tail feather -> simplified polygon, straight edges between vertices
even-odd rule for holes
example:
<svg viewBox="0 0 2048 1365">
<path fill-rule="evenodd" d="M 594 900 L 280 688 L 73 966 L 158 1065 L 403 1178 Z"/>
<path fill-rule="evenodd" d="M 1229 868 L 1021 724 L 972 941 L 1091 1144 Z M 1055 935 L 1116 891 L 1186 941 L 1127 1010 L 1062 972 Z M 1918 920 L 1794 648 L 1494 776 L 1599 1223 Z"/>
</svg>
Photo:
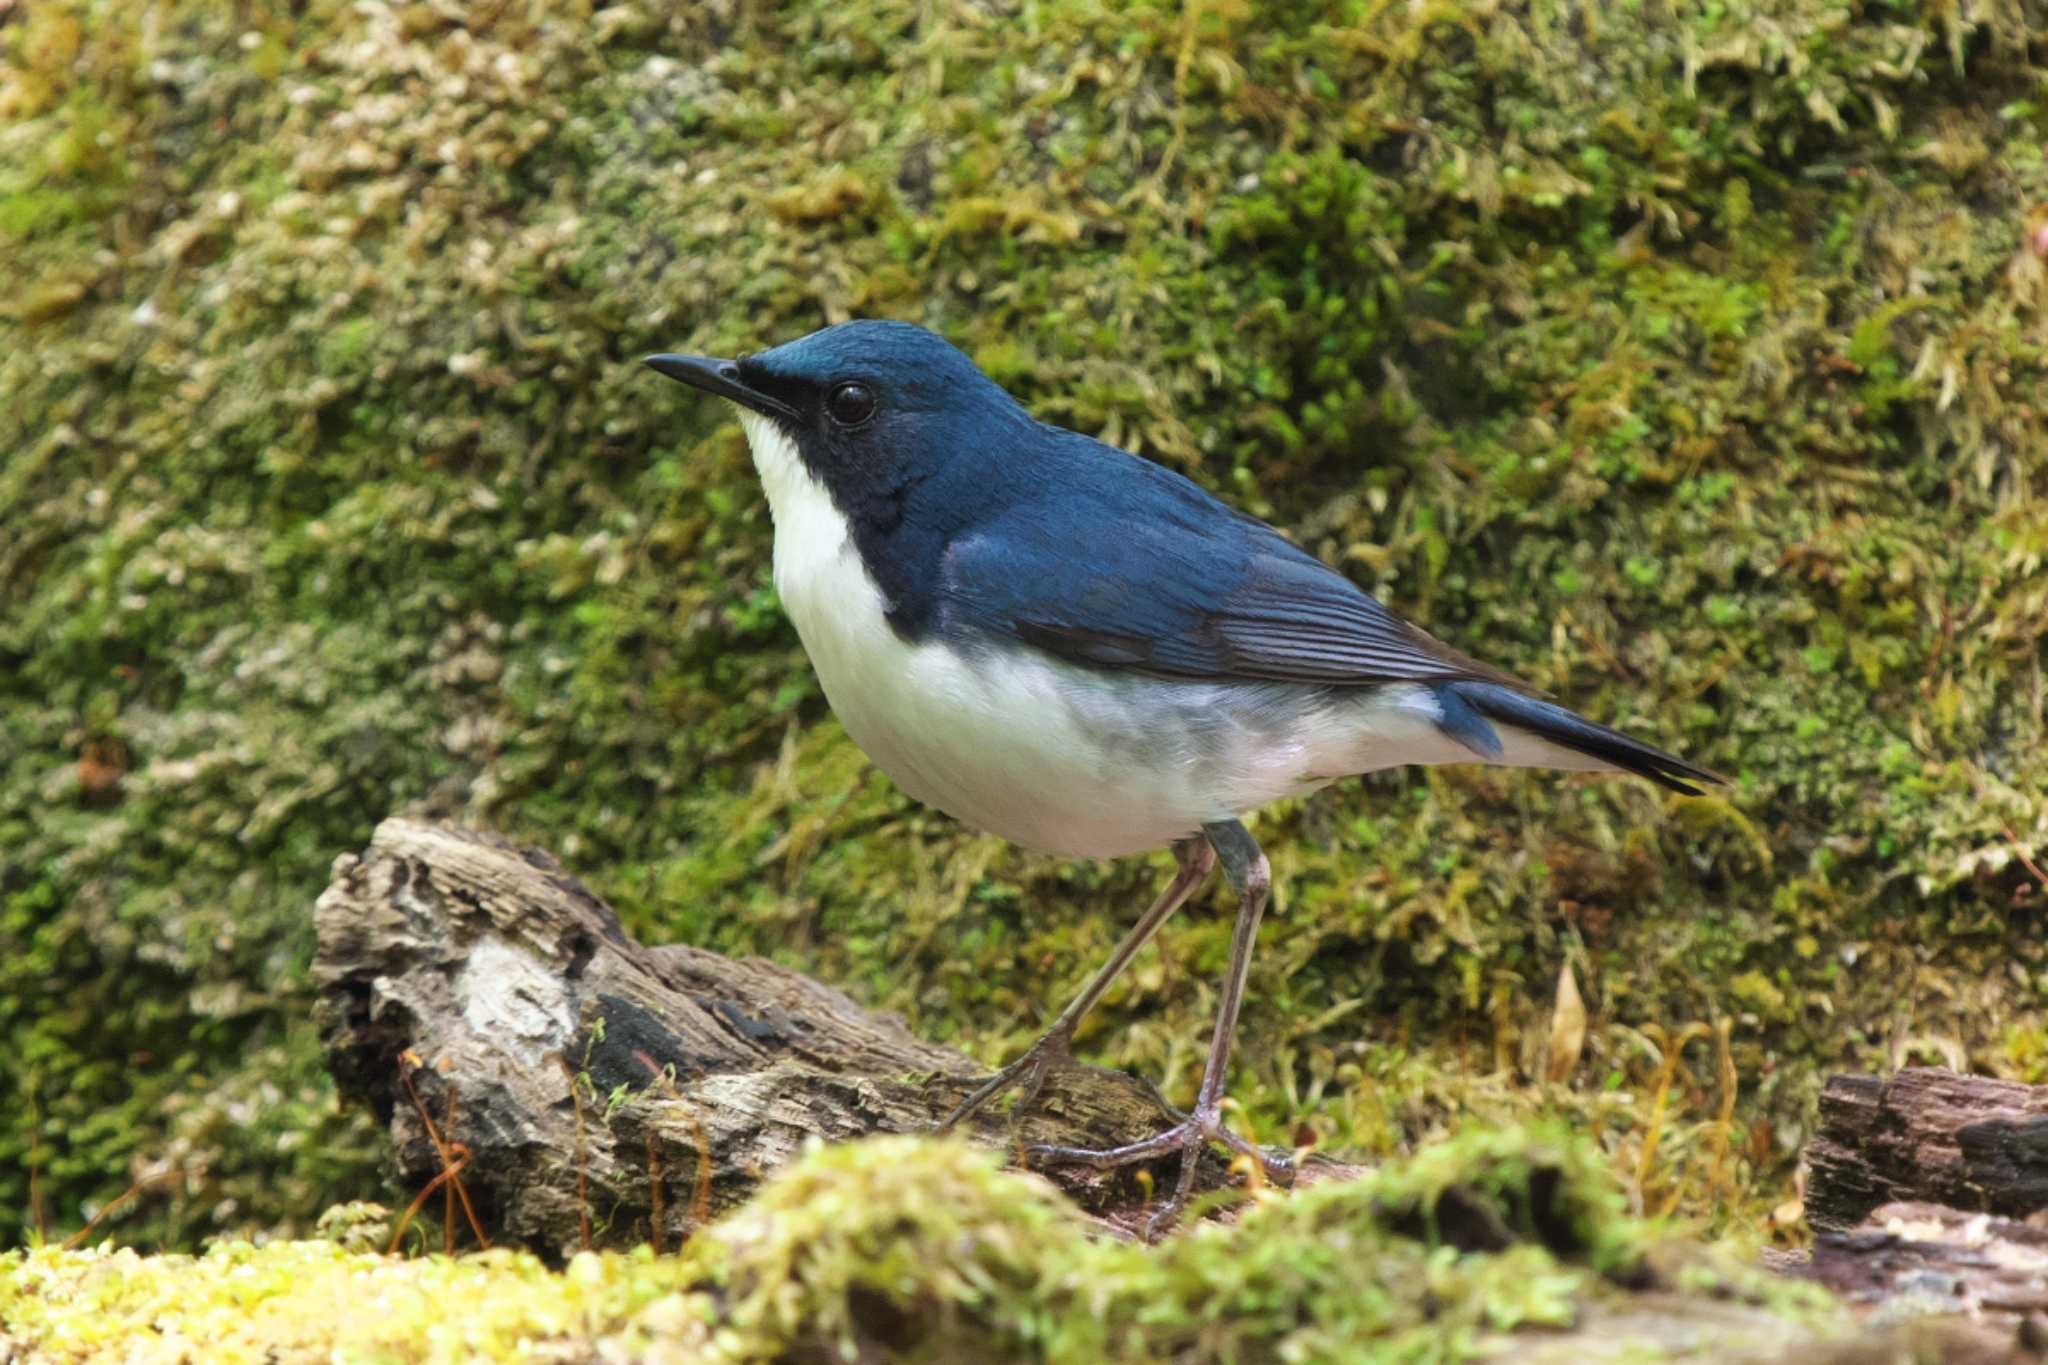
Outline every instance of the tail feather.
<svg viewBox="0 0 2048 1365">
<path fill-rule="evenodd" d="M 1702 794 L 1692 781 L 1723 784 L 1727 778 L 1554 704 L 1492 682 L 1462 681 L 1440 685 L 1440 694 L 1449 693 L 1464 705 L 1487 719 L 1525 730 L 1561 747 L 1592 757 L 1617 769 L 1641 776 L 1672 790 L 1690 795 Z"/>
</svg>

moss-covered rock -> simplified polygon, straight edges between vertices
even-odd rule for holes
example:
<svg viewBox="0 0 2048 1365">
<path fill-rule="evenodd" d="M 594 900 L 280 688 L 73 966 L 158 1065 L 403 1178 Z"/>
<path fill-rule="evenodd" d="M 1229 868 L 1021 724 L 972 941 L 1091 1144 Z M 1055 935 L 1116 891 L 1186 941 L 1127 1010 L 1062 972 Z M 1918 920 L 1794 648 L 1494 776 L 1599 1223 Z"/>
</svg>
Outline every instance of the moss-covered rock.
<svg viewBox="0 0 2048 1365">
<path fill-rule="evenodd" d="M 1164 865 L 1083 866 L 1023 855 L 913 806 L 873 773 L 829 718 L 769 586 L 766 515 L 725 415 L 629 363 L 647 349 L 734 352 L 851 315 L 913 316 L 950 334 L 1046 417 L 1120 441 L 1208 481 L 1474 652 L 1738 779 L 1730 796 L 1677 802 L 1635 783 L 1458 769 L 1384 773 L 1275 812 L 1265 827 L 1281 893 L 1254 976 L 1235 1091 L 1252 1129 L 1383 1153 L 1426 1144 L 1459 1112 L 1569 1115 L 1608 1150 L 1640 1204 L 1753 1223 L 1780 1200 L 1821 1069 L 1921 1055 L 2039 1079 L 2046 1063 L 2039 864 L 2048 858 L 2041 691 L 2048 552 L 2042 14 L 2026 0 L 1628 4 L 991 3 L 485 5 L 47 0 L 0 15 L 0 232 L 14 285 L 0 303 L 0 1186 L 0 1241 L 40 1221 L 65 1230 L 140 1177 L 120 1234 L 180 1246 L 216 1230 L 300 1230 L 331 1200 L 377 1195 L 374 1138 L 333 1104 L 306 1021 L 307 910 L 331 860 L 400 808 L 488 823 L 557 848 L 645 933 L 779 955 L 994 1057 L 1017 1049 L 1104 953 Z M 1228 921 L 1198 906 L 1137 963 L 1081 1039 L 1092 1054 L 1191 1087 Z M 1564 1082 L 1542 1083 L 1553 980 L 1569 962 L 1593 1020 Z"/>
</svg>

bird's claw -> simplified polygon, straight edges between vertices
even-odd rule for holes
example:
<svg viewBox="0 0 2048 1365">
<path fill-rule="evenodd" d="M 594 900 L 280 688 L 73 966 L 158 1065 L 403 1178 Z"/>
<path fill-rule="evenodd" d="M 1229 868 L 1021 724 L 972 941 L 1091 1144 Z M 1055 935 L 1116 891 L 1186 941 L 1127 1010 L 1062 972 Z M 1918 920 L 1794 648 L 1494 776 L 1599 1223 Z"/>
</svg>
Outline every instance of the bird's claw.
<svg viewBox="0 0 2048 1365">
<path fill-rule="evenodd" d="M 977 1112 L 991 1100 L 1021 1084 L 1023 1089 L 1012 1108 L 1013 1115 L 1021 1113 L 1036 1100 L 1046 1080 L 1054 1071 L 1081 1064 L 1072 1057 L 1069 1038 L 1055 1033 L 1044 1036 L 1019 1058 L 989 1077 L 963 1099 L 937 1126 L 935 1131 L 940 1134 L 948 1133 L 960 1122 Z"/>
<path fill-rule="evenodd" d="M 1026 1148 L 1026 1156 L 1036 1164 L 1077 1164 L 1104 1171 L 1179 1152 L 1182 1161 L 1173 1192 L 1150 1216 L 1143 1231 L 1147 1241 L 1157 1240 L 1179 1217 L 1189 1203 L 1201 1154 L 1210 1142 L 1219 1142 L 1258 1166 L 1264 1178 L 1280 1188 L 1292 1187 L 1297 1169 L 1291 1157 L 1272 1154 L 1223 1127 L 1220 1112 L 1181 1115 L 1175 1125 L 1151 1137 L 1118 1147 L 1095 1149 L 1038 1143 Z M 1179 1114 L 1154 1087 L 1153 1096 L 1169 1114 Z"/>
</svg>

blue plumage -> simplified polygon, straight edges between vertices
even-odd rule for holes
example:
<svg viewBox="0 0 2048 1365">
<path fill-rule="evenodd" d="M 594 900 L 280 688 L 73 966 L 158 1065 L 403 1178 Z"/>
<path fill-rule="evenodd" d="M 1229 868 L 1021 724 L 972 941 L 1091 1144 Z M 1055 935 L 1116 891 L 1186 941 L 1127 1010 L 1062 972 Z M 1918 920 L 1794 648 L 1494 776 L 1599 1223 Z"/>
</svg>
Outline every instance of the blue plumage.
<svg viewBox="0 0 2048 1365">
<path fill-rule="evenodd" d="M 1720 776 L 1543 699 L 1492 682 L 1462 681 L 1439 689 L 1439 695 L 1450 693 L 1481 719 L 1488 718 L 1541 737 L 1558 746 L 1602 761 L 1619 770 L 1635 773 L 1672 790 L 1695 796 L 1700 790 L 1685 778 L 1719 782 Z M 1492 757 L 1499 758 L 1498 739 Z"/>
<path fill-rule="evenodd" d="M 888 598 L 891 623 L 912 640 L 935 630 L 1013 638 L 1083 663 L 1195 678 L 1235 678 L 1349 684 L 1469 677 L 1513 681 L 1433 640 L 1265 524 L 1239 513 L 1174 471 L 1077 433 L 1038 422 L 949 343 L 908 323 L 860 322 L 830 328 L 737 364 L 744 382 L 803 411 L 819 401 L 804 390 L 857 381 L 892 398 L 854 432 L 824 423 L 797 433 L 798 450 L 848 519 L 864 562 Z"/>
<path fill-rule="evenodd" d="M 1239 919 L 1208 1066 L 1193 1110 L 1155 1139 L 1108 1151 L 1040 1150 L 1041 1159 L 1111 1165 L 1181 1152 L 1181 1180 L 1159 1215 L 1169 1221 L 1188 1198 L 1196 1151 L 1223 1140 L 1282 1174 L 1285 1166 L 1221 1128 L 1221 1088 L 1270 869 L 1239 815 L 1344 776 L 1405 763 L 1480 762 L 1635 772 L 1682 793 L 1713 773 L 1533 695 L 1526 685 L 1441 643 L 1269 528 L 1168 469 L 1073 432 L 1040 423 L 948 342 L 910 324 L 857 321 L 736 361 L 656 355 L 655 369 L 735 402 L 775 517 L 775 582 L 835 711 L 856 741 L 912 796 L 1020 843 L 1075 855 L 1110 856 L 1172 845 L 1181 872 L 1029 1053 L 962 1099 L 948 1125 L 1016 1084 L 1028 1093 L 1068 1059 L 1074 1028 L 1131 956 L 1219 863 L 1240 897 Z"/>
<path fill-rule="evenodd" d="M 1005 636 L 1086 665 L 1133 668 L 1172 677 L 1349 685 L 1506 676 L 1463 657 L 1404 622 L 1345 578 L 1261 523 L 1237 513 L 1180 475 L 1083 436 L 1043 426 L 1012 440 L 1009 464 L 1033 472 L 949 541 L 931 582 L 938 628 Z"/>
<path fill-rule="evenodd" d="M 1499 735 L 1468 697 L 1460 685 L 1454 683 L 1436 685 L 1431 691 L 1441 711 L 1437 724 L 1444 733 L 1484 760 L 1500 760 L 1506 751 Z M 1490 684 L 1484 684 L 1502 693 L 1509 690 Z M 1464 686 L 1482 686 L 1477 683 Z"/>
</svg>

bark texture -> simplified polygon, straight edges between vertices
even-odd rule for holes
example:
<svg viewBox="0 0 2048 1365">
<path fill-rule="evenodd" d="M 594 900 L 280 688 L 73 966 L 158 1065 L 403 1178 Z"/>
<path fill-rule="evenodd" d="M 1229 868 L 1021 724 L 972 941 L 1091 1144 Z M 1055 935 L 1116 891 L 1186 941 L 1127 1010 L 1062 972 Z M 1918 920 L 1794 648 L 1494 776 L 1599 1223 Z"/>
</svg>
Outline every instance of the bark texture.
<svg viewBox="0 0 2048 1365">
<path fill-rule="evenodd" d="M 1821 1097 L 1819 1131 L 1807 1151 L 1807 1219 L 1818 1232 L 1846 1232 L 1882 1206 L 1902 1202 L 1930 1203 L 1961 1211 L 2023 1217 L 2048 1207 L 2048 1088 L 1962 1074 L 1938 1068 L 1910 1068 L 1889 1077 L 1846 1075 L 1829 1078 Z"/>
<path fill-rule="evenodd" d="M 1824 1285 L 1879 1320 L 1894 1322 L 1931 1315 L 1953 1324 L 1956 1334 L 1934 1358 L 1945 1360 L 2037 1360 L 2048 1358 L 2048 1088 L 1930 1068 L 1913 1068 L 1889 1077 L 1842 1075 L 1829 1079 L 1820 1102 L 1820 1128 L 1808 1151 L 1807 1218 L 1818 1234 L 1810 1253 L 1786 1258 L 1780 1268 Z"/>
<path fill-rule="evenodd" d="M 2048 1229 L 2041 1219 L 2021 1221 L 1918 1202 L 1884 1205 L 1852 1231 L 1821 1234 L 1800 1272 L 1862 1307 L 1881 1307 L 1893 1318 L 1919 1313 L 1955 1315 L 2022 1326 L 2037 1349 L 2048 1352 Z"/>
<path fill-rule="evenodd" d="M 672 1245 L 788 1162 L 807 1140 L 930 1130 L 983 1071 L 965 1054 L 917 1039 L 898 1017 L 866 1011 L 841 992 L 766 960 L 735 960 L 685 945 L 645 946 L 626 936 L 614 912 L 547 853 L 466 829 L 387 819 L 363 854 L 341 856 L 316 909 L 322 1036 L 343 1094 L 369 1103 L 389 1126 L 402 1182 L 420 1189 L 466 1154 L 461 1178 L 489 1234 L 559 1254 L 582 1245 L 586 1225 L 598 1243 Z M 1150 1135 L 1166 1122 L 1145 1085 L 1126 1074 L 1088 1068 L 1058 1073 L 1014 1128 L 1000 1111 L 980 1117 L 969 1136 L 990 1144 L 1118 1145 Z M 1045 1173 L 1092 1213 L 1121 1230 L 1142 1221 L 1146 1189 L 1134 1172 L 1055 1168 Z M 1227 1160 L 1211 1152 L 1200 1172 L 1200 1189 L 1232 1179 Z"/>
</svg>

